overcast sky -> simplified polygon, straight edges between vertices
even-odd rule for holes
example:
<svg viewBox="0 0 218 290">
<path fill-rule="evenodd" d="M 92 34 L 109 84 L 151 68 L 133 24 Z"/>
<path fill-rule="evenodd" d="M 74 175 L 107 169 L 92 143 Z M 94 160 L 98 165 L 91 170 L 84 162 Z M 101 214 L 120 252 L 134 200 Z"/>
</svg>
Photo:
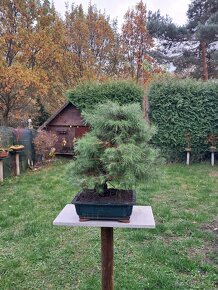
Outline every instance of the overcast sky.
<svg viewBox="0 0 218 290">
<path fill-rule="evenodd" d="M 167 13 L 173 20 L 173 22 L 180 25 L 185 24 L 186 20 L 186 13 L 188 6 L 191 2 L 191 0 L 147 0 L 143 2 L 147 4 L 147 9 L 154 12 L 159 9 L 164 17 Z M 119 27 L 122 24 L 124 15 L 128 9 L 135 6 L 135 4 L 139 2 L 139 0 L 92 0 L 91 3 L 96 4 L 97 8 L 103 12 L 105 9 L 106 15 L 110 15 L 111 19 L 118 18 Z M 61 0 L 53 0 L 55 6 L 58 12 L 64 15 L 65 7 L 65 2 L 67 1 Z M 68 0 L 69 3 L 82 4 L 86 12 L 90 0 Z"/>
</svg>

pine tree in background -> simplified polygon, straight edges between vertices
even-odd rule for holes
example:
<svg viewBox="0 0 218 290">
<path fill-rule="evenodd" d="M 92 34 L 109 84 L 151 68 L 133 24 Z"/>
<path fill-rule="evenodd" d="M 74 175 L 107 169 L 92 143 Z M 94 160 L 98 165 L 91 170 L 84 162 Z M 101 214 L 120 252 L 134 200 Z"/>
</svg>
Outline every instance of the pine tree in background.
<svg viewBox="0 0 218 290">
<path fill-rule="evenodd" d="M 176 72 L 181 73 L 188 72 L 185 76 L 190 75 L 196 78 L 201 78 L 205 80 L 209 78 L 217 78 L 218 57 L 217 54 L 218 28 L 218 0 L 194 0 L 189 6 L 187 13 L 188 19 L 187 25 L 181 26 L 176 26 L 168 16 L 165 17 L 161 16 L 159 11 L 155 13 L 149 12 L 148 17 L 148 29 L 151 35 L 155 37 L 159 46 L 157 50 L 152 53 L 158 59 L 160 63 L 168 63 L 172 62 L 176 68 Z"/>
<path fill-rule="evenodd" d="M 46 111 L 44 106 L 41 101 L 39 97 L 37 99 L 38 113 L 34 119 L 34 122 L 33 123 L 35 127 L 38 127 L 42 125 L 50 116 L 50 114 Z"/>
<path fill-rule="evenodd" d="M 209 54 L 210 45 L 218 40 L 218 0 L 194 0 L 189 6 L 187 13 L 188 19 L 188 23 L 187 28 L 192 37 L 196 39 L 199 43 L 199 52 L 201 59 L 201 65 L 202 69 L 201 70 L 204 80 L 208 80 L 209 76 L 209 68 L 208 68 L 210 64 L 209 59 L 211 59 L 211 53 L 213 59 L 214 52 L 214 48 Z"/>
<path fill-rule="evenodd" d="M 97 193 L 103 194 L 106 191 L 108 183 L 114 185 L 119 188 L 126 188 L 130 189 L 134 186 L 141 182 L 143 183 L 154 174 L 154 165 L 157 161 L 158 157 L 158 151 L 150 146 L 149 142 L 156 130 L 147 124 L 143 118 L 143 114 L 139 104 L 130 104 L 122 106 L 112 102 L 108 102 L 98 106 L 92 114 L 84 113 L 84 117 L 86 121 L 91 127 L 91 131 L 81 139 L 77 141 L 75 146 L 76 160 L 71 163 L 67 169 L 69 178 L 75 185 L 79 185 L 84 189 L 95 189 Z"/>
</svg>

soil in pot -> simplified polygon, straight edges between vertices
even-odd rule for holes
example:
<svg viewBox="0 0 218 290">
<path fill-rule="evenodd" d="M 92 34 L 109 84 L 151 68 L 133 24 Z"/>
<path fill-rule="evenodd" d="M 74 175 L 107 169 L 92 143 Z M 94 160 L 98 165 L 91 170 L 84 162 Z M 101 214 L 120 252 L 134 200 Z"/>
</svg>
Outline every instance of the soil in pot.
<svg viewBox="0 0 218 290">
<path fill-rule="evenodd" d="M 125 190 L 111 189 L 107 189 L 104 193 L 103 195 L 97 194 L 95 190 L 87 190 L 81 191 L 78 197 L 77 201 L 84 202 L 92 202 L 109 203 L 107 202 L 114 203 L 119 203 L 132 202 L 133 198 L 133 191 L 131 190 Z"/>
<path fill-rule="evenodd" d="M 81 221 L 93 219 L 100 220 L 118 220 L 124 222 L 129 222 L 130 217 L 132 212 L 133 205 L 135 204 L 135 192 L 131 190 L 126 190 L 108 189 L 103 195 L 99 195 L 93 190 L 84 190 L 78 193 L 71 203 L 75 204 L 77 214 L 79 215 Z"/>
</svg>

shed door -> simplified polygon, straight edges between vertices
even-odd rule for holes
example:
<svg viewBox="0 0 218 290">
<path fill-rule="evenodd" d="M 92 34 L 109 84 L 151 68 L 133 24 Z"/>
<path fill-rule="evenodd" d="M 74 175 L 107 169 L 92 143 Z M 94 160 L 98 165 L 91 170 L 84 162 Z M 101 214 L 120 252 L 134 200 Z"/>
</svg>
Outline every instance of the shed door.
<svg viewBox="0 0 218 290">
<path fill-rule="evenodd" d="M 73 139 L 75 135 L 75 128 L 73 127 L 64 127 L 60 128 L 60 126 L 56 131 L 56 133 L 58 137 L 58 141 L 56 145 L 57 152 L 70 152 L 72 151 L 73 143 Z"/>
<path fill-rule="evenodd" d="M 78 138 L 82 137 L 88 130 L 88 128 L 84 126 L 85 127 L 76 127 L 75 130 L 75 137 Z"/>
<path fill-rule="evenodd" d="M 75 128 L 73 127 L 69 127 L 67 133 L 68 131 L 67 138 L 67 139 L 69 151 L 72 151 L 73 147 L 73 140 L 75 136 Z"/>
</svg>

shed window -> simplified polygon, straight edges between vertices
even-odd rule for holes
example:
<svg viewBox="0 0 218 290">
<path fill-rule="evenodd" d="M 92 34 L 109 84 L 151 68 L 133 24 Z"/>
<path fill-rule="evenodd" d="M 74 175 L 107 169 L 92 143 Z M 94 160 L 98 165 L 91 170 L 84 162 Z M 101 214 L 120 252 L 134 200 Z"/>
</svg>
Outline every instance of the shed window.
<svg viewBox="0 0 218 290">
<path fill-rule="evenodd" d="M 57 133 L 61 135 L 66 135 L 67 133 L 67 131 L 65 130 L 57 130 Z"/>
</svg>

